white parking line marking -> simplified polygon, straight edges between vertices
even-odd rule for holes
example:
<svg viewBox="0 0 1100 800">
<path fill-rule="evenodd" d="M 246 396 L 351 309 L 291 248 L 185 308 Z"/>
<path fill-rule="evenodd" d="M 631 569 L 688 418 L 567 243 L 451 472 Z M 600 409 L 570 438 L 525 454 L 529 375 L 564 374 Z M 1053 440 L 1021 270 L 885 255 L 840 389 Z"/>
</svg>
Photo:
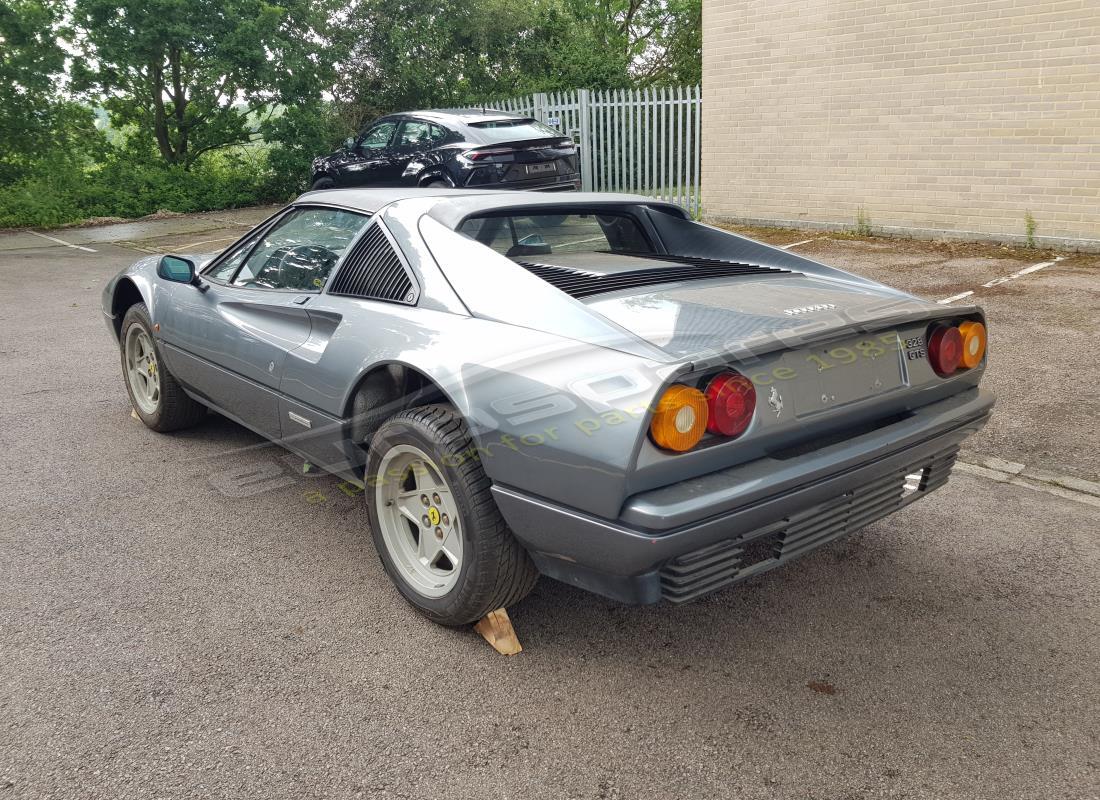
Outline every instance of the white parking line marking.
<svg viewBox="0 0 1100 800">
<path fill-rule="evenodd" d="M 1065 258 L 1064 256 L 1057 256 L 1051 261 L 1038 263 L 1022 269 L 1007 276 L 1000 277 L 983 284 L 983 288 L 991 288 L 1023 276 L 1043 269 L 1047 267 L 1051 266 Z"/>
<path fill-rule="evenodd" d="M 93 253 L 98 252 L 91 248 L 72 244 L 63 240 L 50 236 L 32 231 L 27 232 L 31 234 L 67 247 L 87 252 Z"/>
<path fill-rule="evenodd" d="M 1047 474 L 1039 471 L 1018 473 L 1014 471 L 1006 471 L 959 461 L 954 465 L 957 471 L 1003 483 L 1049 494 L 1094 507 L 1100 507 L 1100 497 L 1096 496 L 1095 490 L 1081 490 L 1080 486 L 1097 486 L 1086 481 Z M 1071 483 L 1078 484 L 1072 488 L 1068 488 Z"/>
<path fill-rule="evenodd" d="M 226 236 L 228 237 L 223 237 L 195 242 L 179 246 L 180 252 L 202 245 L 217 242 L 229 240 L 234 240 L 240 237 L 235 236 Z"/>
<path fill-rule="evenodd" d="M 936 301 L 939 304 L 949 304 L 958 300 L 961 300 L 974 294 L 974 290 L 971 290 Z"/>
<path fill-rule="evenodd" d="M 796 242 L 781 246 L 779 249 L 787 250 L 798 246 L 810 243 L 818 239 L 814 238 Z"/>
<path fill-rule="evenodd" d="M 594 242 L 606 242 L 607 238 L 601 235 L 584 239 L 571 241 L 559 244 L 558 246 L 558 250 L 565 250 L 572 246 Z"/>
<path fill-rule="evenodd" d="M 162 254 L 164 251 L 154 248 L 144 246 L 129 240 L 120 240 L 113 243 L 119 246 L 135 250 L 149 254 Z"/>
<path fill-rule="evenodd" d="M 996 278 L 982 285 L 982 288 L 991 288 L 1000 285 L 1018 278 L 1038 271 L 1055 264 L 1060 261 L 1064 260 L 1065 256 L 1056 256 L 1053 260 L 1032 265 L 1019 270 L 1009 275 Z M 946 305 L 973 295 L 974 291 L 970 290 L 936 301 L 939 304 Z"/>
</svg>

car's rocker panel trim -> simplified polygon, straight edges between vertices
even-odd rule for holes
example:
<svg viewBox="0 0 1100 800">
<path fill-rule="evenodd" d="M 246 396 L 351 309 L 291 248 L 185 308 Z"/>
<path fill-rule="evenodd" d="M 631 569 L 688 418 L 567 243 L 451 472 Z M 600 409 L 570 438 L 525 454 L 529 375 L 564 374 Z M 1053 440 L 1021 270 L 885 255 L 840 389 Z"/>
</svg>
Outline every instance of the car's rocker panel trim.
<svg viewBox="0 0 1100 800">
<path fill-rule="evenodd" d="M 249 378 L 158 339 L 158 344 L 169 358 L 169 363 L 187 394 L 200 403 L 307 459 L 313 464 L 355 483 L 361 483 L 361 468 L 366 459 L 350 439 L 350 422 L 295 400 L 279 390 L 259 384 Z M 206 373 L 219 376 L 220 380 L 245 384 L 258 402 L 264 402 L 268 408 L 268 429 L 251 422 L 233 409 L 227 408 L 186 379 L 195 367 L 199 367 Z M 287 421 L 292 413 L 310 421 L 309 430 L 299 425 L 289 426 Z M 239 396 L 242 392 L 232 392 L 230 396 Z"/>
</svg>

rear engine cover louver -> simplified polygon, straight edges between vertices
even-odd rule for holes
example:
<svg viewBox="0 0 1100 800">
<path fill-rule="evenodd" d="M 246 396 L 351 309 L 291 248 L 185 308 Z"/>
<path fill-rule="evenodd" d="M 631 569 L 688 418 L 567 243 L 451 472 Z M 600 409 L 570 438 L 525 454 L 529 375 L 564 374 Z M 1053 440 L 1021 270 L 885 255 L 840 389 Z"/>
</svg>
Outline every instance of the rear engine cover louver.
<svg viewBox="0 0 1100 800">
<path fill-rule="evenodd" d="M 374 222 L 368 228 L 347 257 L 329 289 L 330 294 L 413 304 L 417 295 L 412 279 L 396 251 L 378 222 Z"/>
<path fill-rule="evenodd" d="M 790 273 L 789 270 L 707 258 L 645 253 L 615 253 L 620 255 L 671 262 L 677 266 L 649 268 L 611 273 L 600 273 L 571 268 L 521 261 L 517 262 L 540 278 L 576 298 L 581 298 L 628 289 L 675 282 L 705 280 L 737 276 Z"/>
</svg>

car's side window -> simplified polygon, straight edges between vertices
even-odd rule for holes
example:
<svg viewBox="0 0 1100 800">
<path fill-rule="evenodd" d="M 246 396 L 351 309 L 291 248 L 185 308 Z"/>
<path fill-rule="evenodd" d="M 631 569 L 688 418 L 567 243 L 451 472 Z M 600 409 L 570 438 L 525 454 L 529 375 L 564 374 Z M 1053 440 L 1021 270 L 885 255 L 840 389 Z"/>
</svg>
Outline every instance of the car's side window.
<svg viewBox="0 0 1100 800">
<path fill-rule="evenodd" d="M 374 126 L 367 131 L 360 140 L 359 147 L 362 149 L 375 149 L 387 146 L 397 125 L 395 121 L 387 121 Z"/>
<path fill-rule="evenodd" d="M 401 127 L 397 138 L 396 147 L 410 150 L 429 146 L 432 142 L 431 127 L 428 123 L 415 120 L 407 120 L 401 123 Z"/>
<path fill-rule="evenodd" d="M 229 282 L 261 235 L 262 231 L 256 231 L 241 243 L 231 255 L 204 274 L 211 279 L 222 282 Z"/>
<path fill-rule="evenodd" d="M 440 126 L 432 124 L 429 127 L 431 143 L 434 146 L 441 144 L 446 140 L 450 132 Z"/>
<path fill-rule="evenodd" d="M 337 209 L 321 208 L 302 208 L 293 210 L 266 232 L 245 259 L 233 281 L 233 285 L 250 288 L 279 289 L 301 291 L 320 291 L 340 256 L 369 220 L 367 216 Z"/>
</svg>

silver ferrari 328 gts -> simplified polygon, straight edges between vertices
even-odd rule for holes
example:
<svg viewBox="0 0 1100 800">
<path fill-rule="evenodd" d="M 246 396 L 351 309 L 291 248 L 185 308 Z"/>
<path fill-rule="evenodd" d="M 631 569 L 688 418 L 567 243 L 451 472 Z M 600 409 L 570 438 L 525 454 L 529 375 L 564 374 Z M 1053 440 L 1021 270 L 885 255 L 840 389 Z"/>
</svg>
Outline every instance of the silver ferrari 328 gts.
<svg viewBox="0 0 1100 800">
<path fill-rule="evenodd" d="M 435 189 L 345 190 L 309 192 L 215 256 L 144 258 L 111 280 L 102 297 L 108 327 L 119 342 L 124 379 L 135 411 L 149 428 L 163 433 L 199 423 L 210 408 L 364 489 L 370 531 L 384 567 L 404 597 L 436 622 L 462 625 L 525 597 L 540 573 L 627 603 L 684 602 L 770 569 L 880 518 L 945 484 L 961 443 L 988 419 L 994 399 L 979 386 L 986 360 L 984 314 L 974 306 L 947 308 L 776 248 L 696 222 L 679 206 L 633 195 L 516 193 Z"/>
</svg>

